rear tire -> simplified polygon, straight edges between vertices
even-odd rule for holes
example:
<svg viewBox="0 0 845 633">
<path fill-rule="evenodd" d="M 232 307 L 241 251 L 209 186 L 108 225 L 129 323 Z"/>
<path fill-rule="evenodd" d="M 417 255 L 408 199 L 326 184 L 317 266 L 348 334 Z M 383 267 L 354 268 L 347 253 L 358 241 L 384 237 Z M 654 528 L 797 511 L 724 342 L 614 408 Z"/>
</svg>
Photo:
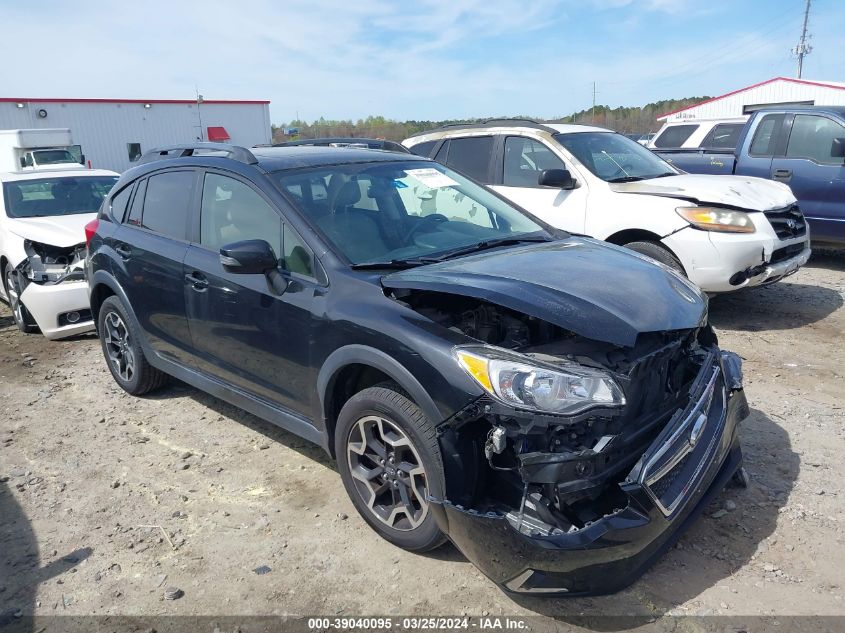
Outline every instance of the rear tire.
<svg viewBox="0 0 845 633">
<path fill-rule="evenodd" d="M 365 521 L 383 538 L 407 551 L 422 552 L 432 550 L 445 542 L 445 536 L 437 525 L 426 496 L 441 497 L 445 486 L 442 459 L 433 424 L 415 403 L 392 387 L 378 387 L 366 388 L 349 399 L 340 411 L 335 436 L 335 448 L 342 481 L 356 509 Z"/>
<path fill-rule="evenodd" d="M 98 331 L 102 349 L 109 369 L 115 381 L 129 394 L 139 396 L 160 388 L 167 380 L 167 375 L 149 364 L 140 345 L 140 338 L 137 328 L 118 297 L 110 295 L 101 305 L 98 318 Z"/>
<path fill-rule="evenodd" d="M 686 277 L 686 273 L 680 261 L 665 247 L 661 244 L 651 241 L 636 241 L 625 244 L 624 246 L 636 252 L 649 257 L 671 268 L 680 274 Z"/>
<path fill-rule="evenodd" d="M 28 334 L 38 332 L 39 329 L 34 319 L 20 299 L 22 291 L 18 278 L 18 274 L 10 264 L 7 264 L 3 273 L 3 279 L 4 287 L 8 302 L 10 308 L 16 325 L 20 331 Z"/>
</svg>

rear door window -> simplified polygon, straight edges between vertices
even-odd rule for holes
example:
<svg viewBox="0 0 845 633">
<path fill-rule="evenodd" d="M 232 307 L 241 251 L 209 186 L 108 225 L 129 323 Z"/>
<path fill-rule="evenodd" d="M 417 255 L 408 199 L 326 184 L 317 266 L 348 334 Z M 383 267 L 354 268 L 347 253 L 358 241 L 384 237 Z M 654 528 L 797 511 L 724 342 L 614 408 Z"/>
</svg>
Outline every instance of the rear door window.
<svg viewBox="0 0 845 633">
<path fill-rule="evenodd" d="M 446 160 L 446 165 L 482 183 L 489 182 L 488 174 L 491 156 L 493 151 L 494 141 L 493 136 L 483 136 L 479 137 L 472 137 L 451 139 Z"/>
<path fill-rule="evenodd" d="M 154 175 L 148 178 L 141 223 L 142 227 L 166 236 L 181 240 L 187 240 L 188 219 L 196 176 L 195 171 L 173 171 Z"/>
<path fill-rule="evenodd" d="M 683 144 L 698 128 L 699 124 L 687 124 L 685 125 L 670 126 L 654 140 L 654 146 L 660 148 L 680 148 Z"/>
<path fill-rule="evenodd" d="M 145 179 L 140 182 L 136 188 L 136 192 L 132 200 L 130 209 L 124 220 L 124 223 L 135 226 L 141 226 L 141 221 L 143 210 L 143 206 L 147 184 L 147 180 Z"/>
<path fill-rule="evenodd" d="M 756 129 L 748 152 L 753 156 L 774 156 L 776 152 L 778 141 L 781 135 L 785 114 L 770 114 L 762 117 Z"/>
</svg>

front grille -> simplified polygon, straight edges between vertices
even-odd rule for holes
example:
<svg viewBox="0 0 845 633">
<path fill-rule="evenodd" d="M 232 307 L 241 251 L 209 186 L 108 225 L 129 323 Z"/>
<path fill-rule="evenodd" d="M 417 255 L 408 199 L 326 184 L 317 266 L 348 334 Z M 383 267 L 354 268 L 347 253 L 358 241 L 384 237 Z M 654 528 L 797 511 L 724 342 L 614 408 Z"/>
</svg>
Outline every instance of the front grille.
<svg viewBox="0 0 845 633">
<path fill-rule="evenodd" d="M 655 443 L 645 457 L 645 464 L 638 479 L 664 514 L 669 515 L 684 503 L 712 458 L 714 448 L 723 428 L 726 410 L 727 397 L 724 379 L 718 366 L 708 363 L 702 370 L 701 380 L 688 406 L 673 417 L 665 432 Z"/>
<path fill-rule="evenodd" d="M 794 238 L 802 236 L 806 234 L 806 222 L 802 213 L 796 204 L 789 207 L 767 211 L 763 212 L 774 229 L 777 236 L 781 240 Z"/>
<path fill-rule="evenodd" d="M 800 254 L 805 248 L 805 243 L 796 243 L 773 251 L 770 261 L 770 264 L 774 264 L 785 261 Z"/>
</svg>

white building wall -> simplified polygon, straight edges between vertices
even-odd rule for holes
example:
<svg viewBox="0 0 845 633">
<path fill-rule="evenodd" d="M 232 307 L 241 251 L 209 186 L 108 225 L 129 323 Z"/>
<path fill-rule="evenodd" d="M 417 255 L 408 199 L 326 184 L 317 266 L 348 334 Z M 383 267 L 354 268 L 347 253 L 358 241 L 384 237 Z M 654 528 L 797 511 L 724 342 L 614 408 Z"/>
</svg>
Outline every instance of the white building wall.
<svg viewBox="0 0 845 633">
<path fill-rule="evenodd" d="M 111 169 L 120 172 L 130 167 L 127 143 L 140 143 L 143 152 L 160 146 L 196 141 L 201 137 L 207 141 L 207 127 L 223 126 L 231 137 L 230 143 L 247 147 L 271 142 L 271 128 L 268 103 L 203 103 L 198 107 L 196 103 L 169 103 L 149 102 L 151 107 L 145 108 L 143 103 L 97 102 L 50 102 L 27 101 L 21 109 L 15 102 L 0 102 L 0 129 L 39 128 L 70 128 L 74 143 L 81 145 L 83 152 L 94 168 Z M 40 109 L 46 110 L 47 116 L 40 119 L 37 114 Z"/>
<path fill-rule="evenodd" d="M 743 116 L 745 106 L 758 105 L 794 104 L 808 102 L 812 105 L 823 105 L 832 106 L 845 105 L 845 83 L 841 86 L 823 86 L 780 79 L 775 81 L 715 99 L 658 119 L 668 121 L 680 121 L 692 119 L 719 119 Z"/>
</svg>

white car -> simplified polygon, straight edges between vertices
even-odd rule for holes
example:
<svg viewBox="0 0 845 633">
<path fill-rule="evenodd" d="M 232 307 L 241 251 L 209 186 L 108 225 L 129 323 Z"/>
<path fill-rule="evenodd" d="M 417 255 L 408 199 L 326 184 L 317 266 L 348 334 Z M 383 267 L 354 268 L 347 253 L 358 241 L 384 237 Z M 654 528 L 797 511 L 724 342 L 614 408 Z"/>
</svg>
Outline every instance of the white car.
<svg viewBox="0 0 845 633">
<path fill-rule="evenodd" d="M 644 145 L 652 149 L 735 149 L 749 116 L 745 115 L 740 117 L 717 119 L 706 119 L 667 121 Z"/>
<path fill-rule="evenodd" d="M 753 177 L 689 175 L 682 172 L 636 142 L 606 129 L 587 126 L 504 120 L 481 124 L 449 127 L 411 137 L 402 143 L 414 153 L 432 157 L 484 184 L 555 227 L 627 247 L 681 272 L 708 293 L 719 293 L 774 282 L 797 271 L 810 257 L 809 231 L 788 185 Z"/>
<path fill-rule="evenodd" d="M 94 328 L 83 270 L 86 248 L 85 225 L 95 218 L 104 197 L 118 179 L 118 174 L 108 170 L 63 169 L 59 171 L 44 170 L 14 173 L 0 173 L 0 270 L 2 277 L 0 293 L 10 306 L 17 327 L 26 333 L 39 329 L 50 340 L 74 335 Z"/>
</svg>

